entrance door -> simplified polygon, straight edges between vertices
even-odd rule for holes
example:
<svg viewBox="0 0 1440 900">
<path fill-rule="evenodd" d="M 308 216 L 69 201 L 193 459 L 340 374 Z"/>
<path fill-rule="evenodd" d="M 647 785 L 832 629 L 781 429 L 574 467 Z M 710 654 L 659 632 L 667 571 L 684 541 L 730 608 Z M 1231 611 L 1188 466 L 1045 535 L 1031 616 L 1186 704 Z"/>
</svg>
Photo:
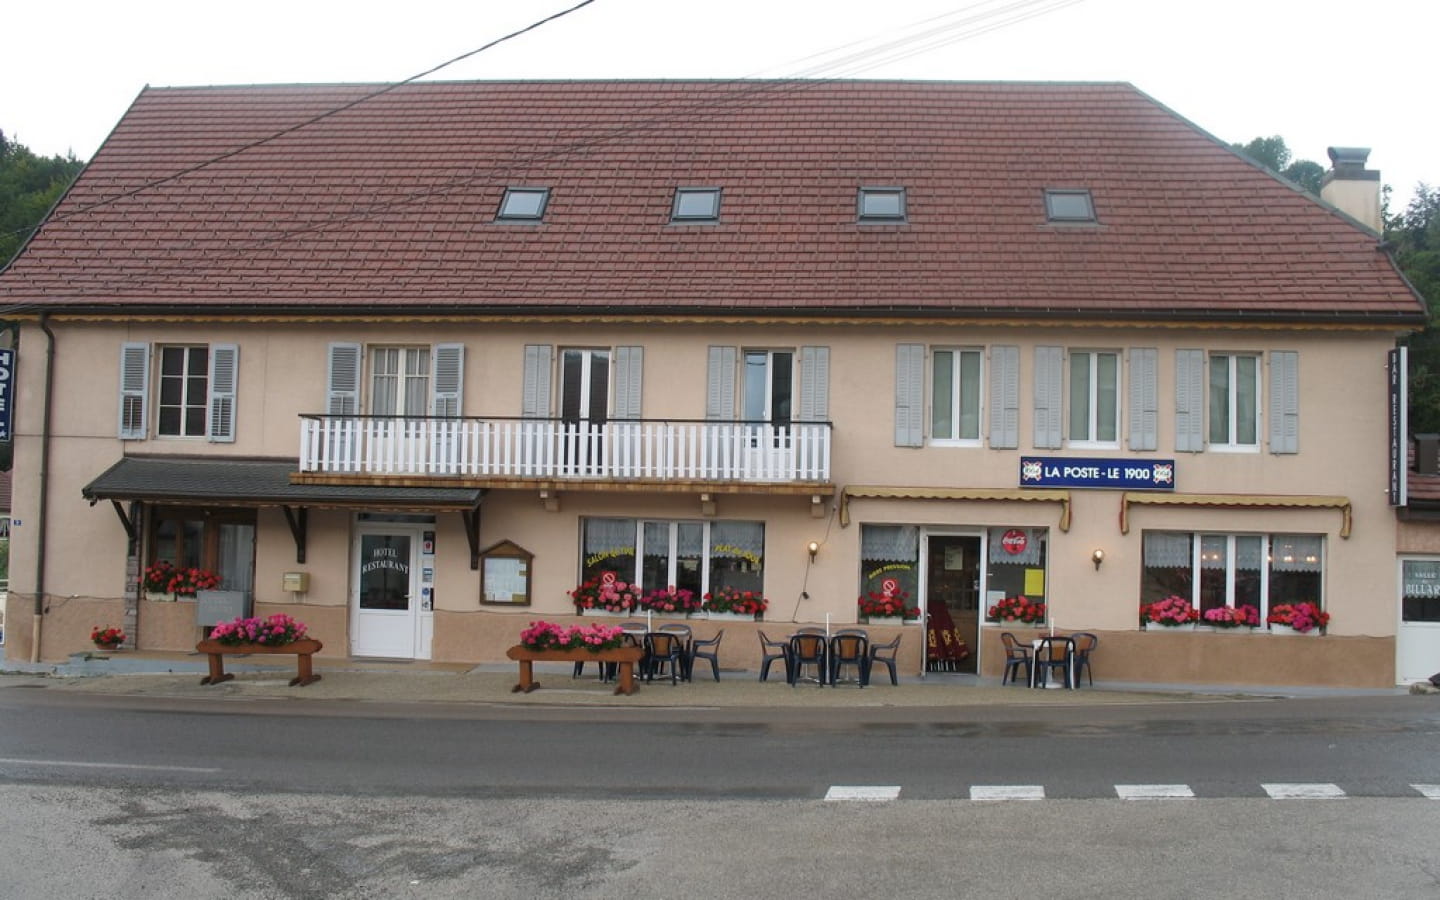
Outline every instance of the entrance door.
<svg viewBox="0 0 1440 900">
<path fill-rule="evenodd" d="M 581 476 L 599 474 L 604 462 L 604 432 L 608 418 L 610 383 L 610 351 L 606 349 L 562 349 L 561 354 L 561 368 L 560 410 L 563 424 L 562 443 L 562 458 L 569 473 Z"/>
<path fill-rule="evenodd" d="M 1396 644 L 1396 675 L 1398 685 L 1426 680 L 1440 669 L 1440 559 L 1403 559 L 1401 563 L 1401 608 Z"/>
<path fill-rule="evenodd" d="M 353 581 L 352 609 L 354 618 L 353 655 L 401 658 L 428 657 L 428 652 L 419 653 L 421 599 L 416 558 L 420 543 L 419 531 L 401 526 L 387 525 L 360 529 L 356 535 L 354 549 L 356 569 Z"/>
<path fill-rule="evenodd" d="M 953 535 L 929 534 L 926 540 L 925 594 L 927 625 L 928 668 L 933 671 L 975 672 L 977 663 L 982 542 L 978 535 Z M 960 642 L 967 653 L 960 654 Z"/>
</svg>

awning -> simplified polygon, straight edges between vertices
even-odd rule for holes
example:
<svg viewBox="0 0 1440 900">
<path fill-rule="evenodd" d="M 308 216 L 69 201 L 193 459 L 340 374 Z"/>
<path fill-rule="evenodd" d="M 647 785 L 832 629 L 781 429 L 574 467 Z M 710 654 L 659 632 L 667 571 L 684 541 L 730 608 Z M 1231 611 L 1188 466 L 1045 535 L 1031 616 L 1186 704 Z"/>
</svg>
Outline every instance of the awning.
<svg viewBox="0 0 1440 900">
<path fill-rule="evenodd" d="M 1339 537 L 1346 538 L 1350 537 L 1352 522 L 1352 505 L 1348 498 L 1343 496 L 1293 495 L 1184 494 L 1175 493 L 1140 493 L 1124 492 L 1121 499 L 1120 528 L 1122 535 L 1129 532 L 1128 516 L 1130 505 L 1188 506 L 1228 508 L 1283 509 L 1289 508 L 1336 509 L 1341 512 L 1342 519 Z"/>
<path fill-rule="evenodd" d="M 1058 527 L 1062 531 L 1068 531 L 1070 524 L 1070 491 L 1061 489 L 1019 489 L 951 488 L 849 485 L 841 490 L 839 520 L 842 527 L 849 525 L 849 503 L 851 499 L 901 499 L 988 502 L 1052 502 L 1061 504 L 1061 514 Z"/>
<path fill-rule="evenodd" d="M 297 460 L 198 459 L 189 457 L 124 457 L 82 489 L 82 494 L 88 501 L 108 500 L 251 507 L 289 506 L 315 508 L 377 508 L 412 511 L 473 510 L 478 506 L 484 491 L 477 488 L 292 484 L 289 476 L 298 470 Z"/>
<path fill-rule="evenodd" d="M 82 489 L 82 495 L 92 503 L 110 499 L 134 547 L 139 535 L 134 518 L 121 506 L 122 501 L 183 505 L 241 507 L 279 507 L 284 514 L 296 544 L 296 563 L 305 563 L 309 508 L 386 510 L 396 512 L 460 512 L 470 547 L 471 569 L 478 568 L 479 506 L 485 490 L 473 487 L 459 488 L 409 486 L 292 484 L 290 474 L 298 470 L 298 460 L 168 457 L 124 457 Z"/>
</svg>

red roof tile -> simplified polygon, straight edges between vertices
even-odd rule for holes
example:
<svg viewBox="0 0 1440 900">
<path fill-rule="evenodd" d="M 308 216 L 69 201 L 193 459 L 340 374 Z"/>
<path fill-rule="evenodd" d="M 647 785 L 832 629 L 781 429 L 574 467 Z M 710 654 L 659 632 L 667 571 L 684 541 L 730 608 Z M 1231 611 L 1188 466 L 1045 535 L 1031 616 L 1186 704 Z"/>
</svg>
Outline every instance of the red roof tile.
<svg viewBox="0 0 1440 900">
<path fill-rule="evenodd" d="M 0 279 L 0 303 L 69 307 L 422 307 L 463 310 L 511 308 L 892 311 L 1423 321 L 1423 308 L 1368 232 L 1237 156 L 1222 144 L 1128 85 L 907 82 L 649 82 L 422 83 L 401 87 L 299 128 L 301 124 L 378 90 L 357 85 L 148 89 L 139 96 L 44 228 Z M 676 226 L 667 223 L 676 185 L 723 187 L 720 224 Z M 855 223 L 858 186 L 905 186 L 909 222 L 882 226 Z M 1099 226 L 1046 225 L 1042 193 L 1047 186 L 1091 189 Z M 495 224 L 502 190 L 511 185 L 552 189 L 542 225 Z"/>
</svg>

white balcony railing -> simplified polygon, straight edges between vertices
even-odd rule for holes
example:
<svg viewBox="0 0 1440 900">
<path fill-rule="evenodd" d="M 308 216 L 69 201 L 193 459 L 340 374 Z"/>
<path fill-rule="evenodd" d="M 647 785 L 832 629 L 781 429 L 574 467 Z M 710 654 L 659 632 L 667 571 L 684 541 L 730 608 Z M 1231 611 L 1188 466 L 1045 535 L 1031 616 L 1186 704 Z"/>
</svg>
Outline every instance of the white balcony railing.
<svg viewBox="0 0 1440 900">
<path fill-rule="evenodd" d="M 630 420 L 598 423 L 537 419 L 495 419 L 306 415 L 301 418 L 300 468 L 302 472 L 406 476 L 451 476 L 637 480 L 828 482 L 830 477 L 831 424 Z"/>
</svg>

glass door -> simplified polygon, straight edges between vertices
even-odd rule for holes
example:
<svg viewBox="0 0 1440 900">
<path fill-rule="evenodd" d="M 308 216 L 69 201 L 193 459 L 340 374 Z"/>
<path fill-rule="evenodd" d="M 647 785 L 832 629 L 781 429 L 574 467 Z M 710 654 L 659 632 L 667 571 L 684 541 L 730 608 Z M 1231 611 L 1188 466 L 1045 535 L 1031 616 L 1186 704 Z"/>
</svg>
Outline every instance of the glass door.
<svg viewBox="0 0 1440 900">
<path fill-rule="evenodd" d="M 927 642 L 927 670 L 974 673 L 976 669 L 978 640 L 982 542 L 978 535 L 957 535 L 931 534 L 926 538 L 925 599 Z"/>
<path fill-rule="evenodd" d="M 353 655 L 398 658 L 416 658 L 418 654 L 420 596 L 415 559 L 420 541 L 417 531 L 391 525 L 362 529 L 357 533 L 354 545 L 355 571 L 352 583 L 352 607 L 354 618 Z"/>
</svg>

